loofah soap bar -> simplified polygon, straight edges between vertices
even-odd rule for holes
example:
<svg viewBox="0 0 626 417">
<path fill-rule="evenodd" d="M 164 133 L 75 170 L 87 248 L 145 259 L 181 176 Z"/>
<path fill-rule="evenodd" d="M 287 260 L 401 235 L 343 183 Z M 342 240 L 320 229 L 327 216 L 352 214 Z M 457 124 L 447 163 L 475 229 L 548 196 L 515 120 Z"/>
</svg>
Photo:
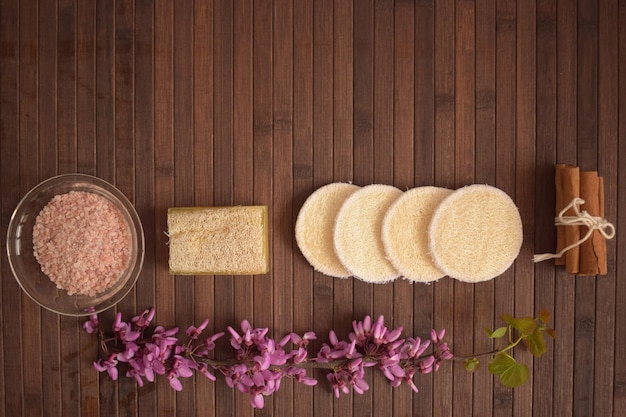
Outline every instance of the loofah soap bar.
<svg viewBox="0 0 626 417">
<path fill-rule="evenodd" d="M 169 239 L 169 272 L 174 275 L 247 275 L 264 274 L 269 271 L 268 233 L 267 228 L 268 217 L 266 206 L 235 206 L 231 207 L 177 207 L 168 209 L 167 219 Z"/>
</svg>

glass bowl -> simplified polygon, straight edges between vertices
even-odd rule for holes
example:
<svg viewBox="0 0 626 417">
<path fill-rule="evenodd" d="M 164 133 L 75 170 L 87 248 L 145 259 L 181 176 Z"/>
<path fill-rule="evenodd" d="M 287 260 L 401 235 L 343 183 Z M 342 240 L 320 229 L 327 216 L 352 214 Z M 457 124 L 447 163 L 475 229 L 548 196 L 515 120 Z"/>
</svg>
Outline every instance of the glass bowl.
<svg viewBox="0 0 626 417">
<path fill-rule="evenodd" d="M 139 276 L 143 264 L 145 248 L 144 235 L 140 219 L 135 209 L 122 192 L 104 180 L 93 176 L 82 174 L 64 174 L 45 180 L 27 193 L 18 204 L 12 215 L 8 228 L 6 244 L 9 264 L 17 281 L 26 294 L 41 306 L 56 313 L 71 316 L 84 316 L 103 311 L 113 306 L 125 297 L 135 284 Z M 129 262 L 119 279 L 109 288 L 92 297 L 79 294 L 69 295 L 67 291 L 59 288 L 41 271 L 41 267 L 33 253 L 33 229 L 37 216 L 53 197 L 72 191 L 82 191 L 96 194 L 109 200 L 121 213 L 130 231 L 131 249 Z"/>
</svg>

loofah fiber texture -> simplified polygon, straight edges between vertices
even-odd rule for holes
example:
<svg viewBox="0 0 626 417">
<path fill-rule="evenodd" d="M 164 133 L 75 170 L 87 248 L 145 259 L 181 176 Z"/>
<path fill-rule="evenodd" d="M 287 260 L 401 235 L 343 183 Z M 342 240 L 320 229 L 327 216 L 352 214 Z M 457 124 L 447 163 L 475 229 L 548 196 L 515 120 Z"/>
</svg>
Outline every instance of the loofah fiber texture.
<svg viewBox="0 0 626 417">
<path fill-rule="evenodd" d="M 170 273 L 174 275 L 246 275 L 263 274 L 269 272 L 269 259 L 267 221 L 267 206 L 235 206 L 233 207 L 181 207 L 168 209 L 169 261 Z"/>
<path fill-rule="evenodd" d="M 435 264 L 429 252 L 428 244 L 429 240 L 428 229 L 433 214 L 441 202 L 454 191 L 448 189 L 432 186 L 414 187 L 406 191 L 391 205 L 383 220 L 382 229 L 382 240 L 387 257 L 399 273 L 406 279 L 417 282 L 431 282 L 439 279 L 446 275 Z"/>
<path fill-rule="evenodd" d="M 334 224 L 339 210 L 347 198 L 361 187 L 346 183 L 331 183 L 317 189 L 307 199 L 300 210 L 295 224 L 295 237 L 298 246 L 304 256 L 314 269 L 326 275 L 339 278 L 346 278 L 352 275 L 343 265 L 335 253 L 333 240 Z"/>
<path fill-rule="evenodd" d="M 374 283 L 384 283 L 394 280 L 400 275 L 386 257 L 381 237 L 382 222 L 385 214 L 393 202 L 402 195 L 402 191 L 392 186 L 379 184 L 371 184 L 363 187 L 349 196 L 340 209 L 336 219 L 334 230 L 334 246 L 337 256 L 341 262 L 352 275 L 364 281 Z"/>
<path fill-rule="evenodd" d="M 502 190 L 488 185 L 476 184 L 458 189 L 445 199 L 434 212 L 429 228 L 429 249 L 436 266 L 452 278 L 467 282 L 480 282 L 495 278 L 509 268 L 519 253 L 523 238 L 522 221 L 518 210 L 511 198 Z"/>
</svg>

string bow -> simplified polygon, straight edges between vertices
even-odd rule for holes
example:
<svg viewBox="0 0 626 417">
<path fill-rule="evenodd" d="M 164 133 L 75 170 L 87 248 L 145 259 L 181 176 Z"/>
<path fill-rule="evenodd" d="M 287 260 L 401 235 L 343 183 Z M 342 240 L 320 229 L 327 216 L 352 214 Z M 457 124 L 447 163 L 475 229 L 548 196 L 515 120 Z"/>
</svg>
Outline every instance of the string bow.
<svg viewBox="0 0 626 417">
<path fill-rule="evenodd" d="M 555 220 L 555 226 L 586 226 L 588 230 L 584 237 L 562 249 L 559 253 L 555 254 L 547 253 L 534 255 L 533 260 L 535 263 L 547 260 L 561 257 L 569 250 L 580 245 L 592 236 L 594 231 L 598 231 L 605 239 L 612 239 L 615 235 L 615 228 L 613 224 L 600 217 L 590 215 L 586 210 L 580 210 L 580 206 L 586 202 L 582 199 L 576 196 L 570 203 L 561 210 Z M 572 208 L 575 214 L 572 216 L 565 216 L 565 213 Z"/>
</svg>

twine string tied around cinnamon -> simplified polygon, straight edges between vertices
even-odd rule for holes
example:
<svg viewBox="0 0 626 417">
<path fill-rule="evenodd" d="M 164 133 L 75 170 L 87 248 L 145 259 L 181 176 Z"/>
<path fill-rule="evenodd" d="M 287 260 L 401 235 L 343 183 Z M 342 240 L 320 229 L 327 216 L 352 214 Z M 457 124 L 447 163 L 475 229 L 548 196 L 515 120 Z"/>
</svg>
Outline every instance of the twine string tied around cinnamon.
<svg viewBox="0 0 626 417">
<path fill-rule="evenodd" d="M 587 233 L 579 240 L 563 248 L 559 253 L 555 254 L 550 253 L 534 255 L 533 260 L 535 263 L 547 260 L 561 257 L 569 250 L 580 245 L 592 236 L 594 231 L 598 231 L 605 239 L 612 239 L 615 235 L 615 229 L 614 225 L 601 217 L 593 216 L 584 210 L 580 210 L 580 206 L 586 202 L 582 199 L 576 196 L 570 203 L 561 210 L 555 220 L 555 226 L 586 226 L 588 229 Z M 566 216 L 565 213 L 571 209 L 575 212 L 573 216 Z"/>
</svg>

